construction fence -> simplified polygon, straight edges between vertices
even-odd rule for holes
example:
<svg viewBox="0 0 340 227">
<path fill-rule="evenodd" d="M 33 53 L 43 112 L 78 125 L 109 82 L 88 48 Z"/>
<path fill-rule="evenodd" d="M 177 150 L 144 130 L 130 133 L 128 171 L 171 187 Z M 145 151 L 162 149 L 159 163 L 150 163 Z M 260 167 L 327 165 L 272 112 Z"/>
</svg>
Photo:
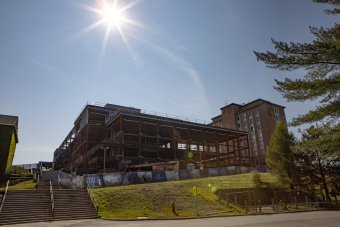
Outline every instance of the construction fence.
<svg viewBox="0 0 340 227">
<path fill-rule="evenodd" d="M 292 212 L 306 210 L 316 210 L 322 208 L 335 208 L 339 206 L 337 202 L 330 202 L 325 200 L 324 194 L 321 190 L 310 192 L 286 189 L 287 190 L 276 190 L 269 187 L 254 187 L 253 179 L 247 178 L 239 180 L 229 179 L 224 182 L 226 189 L 218 189 L 214 192 L 219 198 L 219 203 L 205 199 L 204 196 L 199 196 L 193 192 L 191 195 L 185 194 L 181 195 L 175 194 L 171 194 L 167 195 L 168 207 L 180 216 L 190 214 L 200 216 L 225 215 L 243 215 L 263 213 L 273 213 Z M 231 174 L 235 174 L 237 169 L 241 173 L 247 172 L 247 168 L 233 169 L 230 171 L 222 170 L 218 168 L 204 170 L 205 172 L 198 170 L 162 171 L 145 172 L 105 173 L 91 174 L 80 176 L 75 176 L 59 171 L 45 171 L 41 174 L 43 179 L 49 179 L 55 183 L 61 185 L 66 188 L 84 188 L 88 187 L 93 188 L 145 183 L 154 182 L 161 182 L 178 180 L 195 179 L 211 176 L 218 176 Z M 200 195 L 201 188 L 195 186 Z"/>
<path fill-rule="evenodd" d="M 43 179 L 50 180 L 56 184 L 59 184 L 66 188 L 80 188 L 91 187 L 89 188 L 105 187 L 134 184 L 146 183 L 155 182 L 162 182 L 178 180 L 196 179 L 201 178 L 217 176 L 223 176 L 235 174 L 240 173 L 245 173 L 250 171 L 247 167 L 234 166 L 232 167 L 210 168 L 206 168 L 202 170 L 197 169 L 189 170 L 160 171 L 155 171 L 123 172 L 108 173 L 86 174 L 82 176 L 74 176 L 70 174 L 65 173 L 61 171 L 43 171 L 41 176 Z"/>
<path fill-rule="evenodd" d="M 233 189 L 216 190 L 216 194 L 219 198 L 220 207 L 208 200 L 206 200 L 200 196 L 183 196 L 179 197 L 174 195 L 173 204 L 173 210 L 180 215 L 183 213 L 191 213 L 192 215 L 203 216 L 226 215 L 240 215 L 263 214 L 267 214 L 291 212 L 306 211 L 325 209 L 331 208 L 335 209 L 339 208 L 339 203 L 336 201 L 325 201 L 322 191 L 316 191 L 312 193 L 309 193 L 297 190 L 277 190 L 270 188 L 235 188 Z"/>
</svg>

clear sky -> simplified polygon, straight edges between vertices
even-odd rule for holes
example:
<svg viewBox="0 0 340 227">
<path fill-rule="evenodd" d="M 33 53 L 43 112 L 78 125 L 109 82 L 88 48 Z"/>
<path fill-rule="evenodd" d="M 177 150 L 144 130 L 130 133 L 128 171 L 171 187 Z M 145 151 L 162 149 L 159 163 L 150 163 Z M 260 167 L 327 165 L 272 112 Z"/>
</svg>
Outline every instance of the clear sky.
<svg viewBox="0 0 340 227">
<path fill-rule="evenodd" d="M 122 35 L 115 26 L 105 40 L 107 25 L 91 26 L 101 19 L 100 15 L 89 9 L 100 5 L 100 0 L 75 1 L 65 0 L 2 0 L 0 10 L 0 114 L 19 115 L 19 140 L 13 164 L 32 163 L 42 160 L 52 160 L 54 151 L 61 143 L 73 126 L 74 120 L 87 102 L 110 103 L 201 119 L 207 121 L 220 113 L 220 107 L 232 102 L 243 103 L 262 98 L 287 107 L 286 112 L 288 120 L 300 113 L 304 113 L 316 105 L 312 103 L 288 103 L 273 88 L 275 78 L 294 77 L 303 76 L 302 72 L 283 72 L 267 69 L 262 62 L 257 62 L 253 51 L 273 50 L 270 38 L 285 41 L 303 42 L 312 40 L 313 36 L 309 33 L 308 26 L 332 26 L 336 21 L 336 17 L 327 15 L 322 11 L 329 5 L 314 3 L 310 0 L 161 0 L 119 1 L 119 6 L 130 6 L 124 12 L 129 21 L 120 25 Z"/>
</svg>

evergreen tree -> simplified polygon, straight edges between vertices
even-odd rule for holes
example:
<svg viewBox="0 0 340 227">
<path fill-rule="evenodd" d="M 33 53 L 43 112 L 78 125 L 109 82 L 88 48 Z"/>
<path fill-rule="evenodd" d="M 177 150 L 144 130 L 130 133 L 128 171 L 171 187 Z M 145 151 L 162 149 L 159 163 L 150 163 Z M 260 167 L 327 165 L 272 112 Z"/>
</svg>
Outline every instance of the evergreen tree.
<svg viewBox="0 0 340 227">
<path fill-rule="evenodd" d="M 331 4 L 335 6 L 338 6 L 340 4 L 340 0 L 314 0 L 314 2 L 323 3 L 327 3 Z M 337 8 L 332 8 L 334 9 L 329 9 L 325 10 L 325 13 L 328 14 L 339 14 L 340 12 L 340 10 Z"/>
<path fill-rule="evenodd" d="M 274 88 L 280 92 L 288 101 L 294 101 L 303 102 L 307 100 L 317 100 L 320 104 L 317 108 L 297 117 L 292 120 L 291 125 L 296 126 L 307 123 L 316 125 L 309 128 L 304 132 L 301 141 L 294 148 L 295 153 L 288 149 L 288 135 L 281 132 L 281 136 L 275 131 L 271 143 L 267 150 L 267 163 L 271 170 L 278 175 L 289 180 L 294 183 L 294 180 L 291 175 L 293 170 L 293 177 L 298 178 L 305 188 L 307 186 L 312 189 L 317 185 L 322 185 L 328 200 L 330 200 L 330 189 L 339 193 L 340 153 L 340 37 L 340 25 L 336 24 L 330 28 L 318 27 L 310 27 L 310 31 L 316 37 L 313 41 L 309 43 L 280 42 L 272 39 L 272 43 L 274 44 L 275 52 L 255 52 L 258 61 L 262 61 L 270 68 L 287 71 L 300 70 L 306 73 L 303 78 L 297 79 L 286 78 L 282 81 L 275 79 L 276 85 Z M 340 12 L 338 8 L 340 5 L 340 0 L 314 0 L 314 2 L 327 3 L 332 4 L 335 8 L 326 11 L 327 14 L 331 14 L 337 16 Z M 277 145 L 281 141 L 282 145 Z"/>
<path fill-rule="evenodd" d="M 315 37 L 314 41 L 310 43 L 279 42 L 273 39 L 272 40 L 276 52 L 255 52 L 258 61 L 262 61 L 270 68 L 288 71 L 303 69 L 306 73 L 302 79 L 295 79 L 285 78 L 283 81 L 275 80 L 277 86 L 273 87 L 277 90 L 289 101 L 297 101 L 302 102 L 308 100 L 319 100 L 321 105 L 304 115 L 300 115 L 290 123 L 295 126 L 306 123 L 311 123 L 321 121 L 334 122 L 339 123 L 338 120 L 340 116 L 340 24 L 335 24 L 333 28 L 314 27 L 310 27 L 310 31 Z M 320 2 L 327 2 L 336 6 L 340 5 L 339 1 L 321 1 Z M 339 10 L 336 8 L 328 12 L 339 13 Z"/>
<path fill-rule="evenodd" d="M 279 181 L 284 185 L 291 185 L 296 184 L 296 174 L 294 160 L 294 154 L 292 150 L 293 145 L 295 140 L 293 135 L 289 133 L 286 124 L 280 121 L 276 125 L 275 131 L 272 135 L 270 142 L 266 149 L 266 163 L 271 172 L 272 173 L 277 176 Z"/>
<path fill-rule="evenodd" d="M 340 194 L 339 190 L 340 184 L 339 180 L 340 170 L 340 159 L 338 154 L 333 150 L 336 144 L 340 148 L 340 138 L 336 141 L 329 141 L 330 136 L 328 134 L 332 131 L 330 127 L 326 125 L 319 127 L 311 126 L 303 133 L 301 141 L 294 147 L 299 159 L 297 159 L 297 165 L 301 176 L 306 186 L 309 185 L 313 187 L 316 185 L 321 185 L 325 193 L 327 200 L 330 201 L 330 189 L 336 194 Z M 339 132 L 338 136 L 340 135 L 340 131 Z M 340 130 L 340 128 L 336 129 Z"/>
</svg>

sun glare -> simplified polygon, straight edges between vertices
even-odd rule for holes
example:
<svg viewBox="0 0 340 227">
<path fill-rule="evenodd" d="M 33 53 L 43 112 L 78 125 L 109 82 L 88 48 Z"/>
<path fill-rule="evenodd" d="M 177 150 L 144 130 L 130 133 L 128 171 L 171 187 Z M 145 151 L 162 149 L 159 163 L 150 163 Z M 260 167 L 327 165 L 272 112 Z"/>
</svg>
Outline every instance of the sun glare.
<svg viewBox="0 0 340 227">
<path fill-rule="evenodd" d="M 111 29 L 115 28 L 117 29 L 121 29 L 125 22 L 126 24 L 127 19 L 124 13 L 124 11 L 115 4 L 106 4 L 103 8 L 99 10 L 99 14 L 101 17 L 101 19 L 106 25 L 108 27 Z"/>
<path fill-rule="evenodd" d="M 137 4 L 138 1 L 132 1 L 128 4 L 123 5 L 120 1 L 116 0 L 96 0 L 95 6 L 83 6 L 88 10 L 96 14 L 98 18 L 96 22 L 89 26 L 84 30 L 88 31 L 100 26 L 104 26 L 106 29 L 104 40 L 104 46 L 106 46 L 110 38 L 111 34 L 114 34 L 114 32 L 118 32 L 120 36 L 128 47 L 128 42 L 125 34 L 123 30 L 127 30 L 129 26 L 136 26 L 141 27 L 139 23 L 130 18 L 128 14 L 128 10 Z"/>
</svg>

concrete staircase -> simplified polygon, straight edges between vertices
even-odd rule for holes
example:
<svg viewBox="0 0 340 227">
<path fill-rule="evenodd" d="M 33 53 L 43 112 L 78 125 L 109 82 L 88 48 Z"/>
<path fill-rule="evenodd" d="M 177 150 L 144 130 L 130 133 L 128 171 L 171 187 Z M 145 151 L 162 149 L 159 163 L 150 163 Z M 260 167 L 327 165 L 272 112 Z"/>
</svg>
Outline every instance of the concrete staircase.
<svg viewBox="0 0 340 227">
<path fill-rule="evenodd" d="M 48 190 L 24 190 L 10 191 L 10 189 L 7 193 L 3 208 L 0 214 L 0 225 L 11 224 L 23 223 L 45 221 L 51 221 L 51 211 L 50 194 Z"/>
<path fill-rule="evenodd" d="M 35 188 L 39 190 L 43 190 L 48 191 L 50 190 L 50 185 L 49 181 L 41 181 L 36 183 L 36 187 Z"/>
<path fill-rule="evenodd" d="M 37 186 L 37 190 L 8 190 L 0 215 L 0 225 L 36 222 L 42 222 L 58 220 L 86 219 L 93 218 L 97 218 L 97 211 L 94 207 L 89 194 L 88 194 L 87 190 L 53 189 L 54 204 L 54 208 L 52 212 L 51 194 L 49 188 L 49 182 L 40 182 Z"/>
<path fill-rule="evenodd" d="M 97 218 L 97 211 L 94 207 L 90 197 L 87 190 L 83 190 L 77 189 L 79 190 L 63 189 L 57 189 L 53 190 L 54 196 L 54 205 L 53 220 L 61 220 L 82 219 Z"/>
</svg>

